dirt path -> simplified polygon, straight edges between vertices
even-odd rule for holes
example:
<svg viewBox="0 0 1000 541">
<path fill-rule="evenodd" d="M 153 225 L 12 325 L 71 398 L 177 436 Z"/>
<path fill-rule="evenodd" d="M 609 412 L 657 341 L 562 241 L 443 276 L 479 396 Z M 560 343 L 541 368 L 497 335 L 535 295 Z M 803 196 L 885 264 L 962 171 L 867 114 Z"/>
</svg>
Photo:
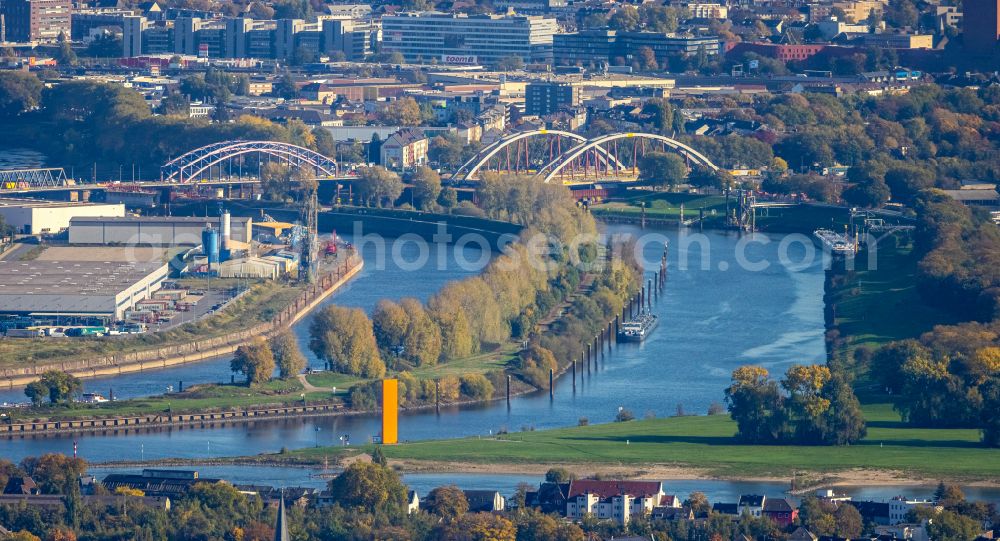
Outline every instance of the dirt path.
<svg viewBox="0 0 1000 541">
<path fill-rule="evenodd" d="M 303 387 L 306 392 L 332 392 L 334 388 L 325 388 L 317 387 L 313 385 L 309 382 L 304 374 L 298 374 L 297 377 L 298 381 L 302 384 Z"/>
</svg>

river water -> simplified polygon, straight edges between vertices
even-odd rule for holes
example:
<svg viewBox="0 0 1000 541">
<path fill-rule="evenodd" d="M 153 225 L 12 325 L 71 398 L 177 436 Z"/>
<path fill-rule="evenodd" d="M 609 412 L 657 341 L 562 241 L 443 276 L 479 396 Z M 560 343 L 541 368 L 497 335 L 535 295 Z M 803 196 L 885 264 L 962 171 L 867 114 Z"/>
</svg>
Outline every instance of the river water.
<svg viewBox="0 0 1000 541">
<path fill-rule="evenodd" d="M 751 238 L 720 232 L 643 231 L 631 226 L 608 227 L 608 233 L 642 235 L 647 242 L 641 252 L 650 270 L 657 268 L 664 240 L 671 243 L 669 279 L 664 297 L 653 307 L 663 323 L 643 344 L 621 344 L 573 391 L 569 378 L 558 380 L 552 401 L 546 392 L 514 398 L 509 408 L 503 402 L 434 411 L 426 410 L 402 414 L 399 431 L 402 440 L 488 435 L 499 430 L 542 429 L 574 425 L 584 416 L 592 423 L 610 422 L 620 407 L 631 409 L 638 416 L 675 414 L 679 405 L 688 413 L 705 413 L 712 402 L 721 402 L 732 369 L 744 363 L 760 364 L 780 373 L 790 364 L 823 362 L 825 356 L 823 310 L 823 264 L 819 259 L 799 266 L 777 264 L 783 255 L 796 262 L 814 251 L 809 239 L 781 245 L 778 238 L 758 234 Z M 212 428 L 178 427 L 148 432 L 119 432 L 115 434 L 81 434 L 0 440 L 0 455 L 13 460 L 46 452 L 71 453 L 76 440 L 81 456 L 93 462 L 166 458 L 205 458 L 275 452 L 281 449 L 334 444 L 346 433 L 356 443 L 367 441 L 380 430 L 377 416 L 362 415 L 266 421 Z M 467 247 L 457 254 L 452 246 L 429 246 L 428 267 L 421 271 L 405 270 L 419 251 L 412 243 L 401 247 L 403 262 L 387 257 L 383 266 L 376 262 L 374 245 L 361 246 L 366 262 L 365 272 L 326 301 L 369 309 L 381 298 L 426 297 L 450 280 L 473 274 L 475 270 L 461 268 L 457 260 L 477 260 L 476 248 Z M 162 392 L 166 384 L 229 380 L 228 358 L 173 369 L 84 382 L 87 389 L 104 391 L 113 386 L 117 397 L 140 396 Z M 294 328 L 304 344 L 310 318 L 306 318 Z M 437 270 L 438 250 L 443 250 L 444 268 Z M 771 262 L 762 271 L 746 267 Z M 13 392 L 8 397 L 23 400 Z"/>
</svg>

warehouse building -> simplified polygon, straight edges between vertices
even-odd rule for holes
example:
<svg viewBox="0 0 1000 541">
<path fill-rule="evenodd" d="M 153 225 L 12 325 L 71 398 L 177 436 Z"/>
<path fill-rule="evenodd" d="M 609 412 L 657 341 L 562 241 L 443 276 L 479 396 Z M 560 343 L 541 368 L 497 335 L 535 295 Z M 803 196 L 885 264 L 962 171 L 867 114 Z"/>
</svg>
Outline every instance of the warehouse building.
<svg viewBox="0 0 1000 541">
<path fill-rule="evenodd" d="M 123 218 L 76 218 L 70 221 L 69 244 L 106 245 L 156 245 L 199 246 L 202 242 L 202 232 L 207 228 L 223 231 L 224 226 L 222 217 L 127 217 Z M 243 244 L 249 243 L 252 235 L 252 217 L 232 217 L 230 229 L 231 240 Z"/>
<path fill-rule="evenodd" d="M 153 262 L 29 261 L 16 261 L 0 260 L 0 315 L 39 317 L 73 317 L 104 318 L 109 322 L 123 320 L 126 311 L 140 301 L 148 298 L 161 287 L 168 274 L 168 264 L 159 261 Z"/>
<path fill-rule="evenodd" d="M 72 202 L 58 202 L 35 200 L 9 199 L 0 199 L 0 214 L 6 223 L 16 228 L 19 233 L 28 234 L 56 233 L 69 227 L 71 219 L 79 217 L 125 217 L 125 206 L 121 204 L 103 204 Z"/>
</svg>

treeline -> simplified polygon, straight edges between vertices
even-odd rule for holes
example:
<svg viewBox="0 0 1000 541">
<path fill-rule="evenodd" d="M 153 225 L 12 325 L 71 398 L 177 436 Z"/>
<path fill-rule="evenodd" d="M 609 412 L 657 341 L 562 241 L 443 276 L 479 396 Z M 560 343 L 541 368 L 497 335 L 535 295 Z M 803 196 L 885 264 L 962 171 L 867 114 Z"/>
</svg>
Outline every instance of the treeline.
<svg viewBox="0 0 1000 541">
<path fill-rule="evenodd" d="M 731 385 L 725 390 L 726 400 L 732 417 L 737 424 L 738 429 L 736 437 L 743 442 L 757 444 L 843 445 L 855 443 L 866 435 L 866 427 L 860 405 L 849 383 L 842 374 L 832 372 L 826 365 L 793 365 L 780 382 L 770 379 L 767 369 L 757 366 L 742 366 L 733 372 Z"/>
<path fill-rule="evenodd" d="M 280 125 L 256 117 L 242 116 L 230 122 L 213 123 L 206 119 L 191 119 L 184 115 L 154 115 L 140 93 L 120 85 L 90 81 L 64 81 L 46 88 L 32 73 L 0 72 L 0 126 L 16 140 L 28 142 L 51 158 L 52 162 L 72 164 L 88 172 L 95 165 L 119 164 L 128 169 L 134 164 L 146 179 L 167 161 L 197 147 L 225 140 L 274 140 L 296 144 L 330 155 L 335 153 L 332 138 L 326 130 L 310 128 L 296 120 Z M 208 81 L 198 78 L 203 86 L 190 90 L 205 93 L 222 92 L 226 85 L 217 86 L 215 79 Z M 77 174 L 82 178 L 90 178 L 84 174 Z"/>
<path fill-rule="evenodd" d="M 424 303 L 414 299 L 380 300 L 369 319 L 362 310 L 331 306 L 318 313 L 310 328 L 310 349 L 337 371 L 372 379 L 394 372 L 401 381 L 401 396 L 408 401 L 487 399 L 505 382 L 501 371 L 444 378 L 436 382 L 417 381 L 409 371 L 497 350 L 514 339 L 529 343 L 510 366 L 512 371 L 537 388 L 546 383 L 549 370 L 557 371 L 580 355 L 580 344 L 589 341 L 623 305 L 624 298 L 638 287 L 637 271 L 623 262 L 600 262 L 593 218 L 577 206 L 565 186 L 539 183 L 528 177 L 486 175 L 476 194 L 484 215 L 526 226 L 520 238 L 492 260 L 480 275 L 447 284 Z M 565 314 L 544 334 L 538 332 L 538 324 L 576 291 L 587 271 L 594 277 L 589 294 L 573 300 Z M 375 388 L 359 386 L 351 399 L 355 406 L 374 402 Z"/>
<path fill-rule="evenodd" d="M 914 245 L 921 258 L 918 268 L 918 287 L 929 303 L 971 320 L 957 325 L 936 327 L 916 340 L 907 340 L 888 344 L 870 355 L 864 354 L 860 356 L 870 370 L 872 377 L 892 399 L 895 407 L 911 425 L 930 427 L 976 427 L 982 429 L 983 443 L 1000 448 L 1000 229 L 987 218 L 939 193 L 930 191 L 921 195 L 918 206 L 919 216 Z"/>
</svg>

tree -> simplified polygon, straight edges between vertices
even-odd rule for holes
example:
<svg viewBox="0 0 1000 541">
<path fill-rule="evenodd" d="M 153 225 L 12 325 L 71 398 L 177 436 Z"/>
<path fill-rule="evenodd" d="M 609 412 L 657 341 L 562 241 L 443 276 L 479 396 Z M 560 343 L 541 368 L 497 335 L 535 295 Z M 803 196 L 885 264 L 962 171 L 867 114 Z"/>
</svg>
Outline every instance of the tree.
<svg viewBox="0 0 1000 541">
<path fill-rule="evenodd" d="M 187 117 L 190 111 L 190 100 L 186 95 L 179 92 L 171 92 L 161 100 L 159 112 L 164 115 L 177 115 Z"/>
<path fill-rule="evenodd" d="M 230 363 L 231 371 L 241 373 L 246 377 L 248 386 L 269 382 L 275 369 L 275 359 L 272 351 L 267 341 L 259 337 L 247 343 L 238 347 Z"/>
<path fill-rule="evenodd" d="M 372 327 L 376 342 L 384 355 L 396 357 L 402 355 L 405 350 L 404 342 L 406 337 L 410 322 L 409 314 L 398 304 L 386 299 L 382 299 L 376 305 L 372 313 Z"/>
<path fill-rule="evenodd" d="M 460 377 L 462 393 L 475 400 L 487 400 L 493 397 L 494 388 L 491 382 L 483 374 L 467 374 Z"/>
<path fill-rule="evenodd" d="M 318 153 L 328 157 L 338 159 L 337 153 L 336 142 L 333 138 L 332 134 L 326 129 L 322 127 L 315 127 L 311 132 L 315 147 Z"/>
<path fill-rule="evenodd" d="M 497 68 L 502 71 L 517 71 L 524 68 L 524 62 L 521 56 L 513 55 L 509 55 L 500 59 L 497 65 Z"/>
<path fill-rule="evenodd" d="M 675 186 L 683 182 L 687 174 L 687 167 L 683 159 L 675 154 L 653 151 L 646 154 L 640 161 L 640 181 L 653 185 L 664 186 Z"/>
<path fill-rule="evenodd" d="M 384 453 L 382 445 L 376 446 L 371 455 L 371 463 L 384 467 L 388 467 L 388 460 Z"/>
<path fill-rule="evenodd" d="M 695 491 L 690 494 L 688 498 L 684 503 L 684 506 L 690 508 L 696 516 L 707 515 L 711 510 L 711 505 L 707 497 L 703 492 Z"/>
<path fill-rule="evenodd" d="M 988 379 L 985 383 L 980 386 L 980 392 L 983 398 L 981 413 L 980 425 L 982 428 L 982 440 L 984 444 L 990 447 L 1000 447 L 1000 376 L 995 376 Z"/>
<path fill-rule="evenodd" d="M 725 390 L 726 398 L 730 413 L 737 425 L 737 438 L 748 443 L 772 443 L 780 440 L 784 430 L 784 415 L 783 408 L 784 398 L 781 394 L 776 383 L 768 378 L 768 370 L 757 366 L 742 366 L 732 372 L 732 384 Z"/>
<path fill-rule="evenodd" d="M 82 381 L 68 373 L 57 370 L 48 370 L 42 374 L 38 380 L 28 385 L 25 389 L 25 394 L 36 405 L 40 405 L 46 396 L 52 404 L 67 403 L 82 391 Z"/>
<path fill-rule="evenodd" d="M 439 174 L 435 171 L 425 166 L 421 166 L 415 170 L 411 180 L 412 184 L 413 196 L 415 204 L 419 209 L 427 210 L 437 201 L 442 189 L 441 179 Z"/>
<path fill-rule="evenodd" d="M 936 541 L 965 541 L 977 538 L 982 532 L 982 528 L 981 523 L 973 519 L 961 515 L 955 512 L 948 510 L 944 510 L 934 516 L 932 521 L 927 525 L 927 532 L 930 538 Z"/>
<path fill-rule="evenodd" d="M 403 341 L 404 355 L 407 359 L 418 366 L 431 366 L 437 363 L 440 358 L 443 346 L 442 341 L 441 330 L 426 309 L 418 300 L 411 298 L 405 298 L 400 301 L 400 305 L 409 318 L 408 323 Z"/>
<path fill-rule="evenodd" d="M 388 102 L 378 110 L 377 115 L 379 121 L 386 125 L 403 126 L 417 126 L 421 124 L 422 118 L 420 107 L 414 98 L 410 97 L 405 97 Z"/>
<path fill-rule="evenodd" d="M 73 50 L 70 42 L 64 33 L 61 32 L 57 38 L 59 47 L 56 56 L 56 60 L 59 65 L 74 66 L 78 64 L 78 60 L 77 56 Z"/>
<path fill-rule="evenodd" d="M 286 69 L 278 81 L 273 87 L 272 92 L 275 96 L 283 98 L 287 100 L 295 99 L 298 95 L 298 88 L 291 72 Z"/>
<path fill-rule="evenodd" d="M 853 185 L 844 191 L 843 196 L 846 201 L 852 204 L 863 207 L 870 208 L 880 207 L 888 201 L 890 196 L 890 189 L 882 179 L 872 179 L 867 181 Z"/>
<path fill-rule="evenodd" d="M 637 50 L 637 54 L 639 61 L 640 68 L 643 70 L 657 70 L 659 67 L 654 51 L 648 46 L 642 46 Z"/>
<path fill-rule="evenodd" d="M 306 359 L 299 347 L 296 337 L 290 329 L 284 329 L 270 339 L 269 345 L 273 355 L 274 361 L 278 368 L 281 379 L 286 379 L 294 376 L 302 372 L 307 363 Z"/>
<path fill-rule="evenodd" d="M 406 499 L 406 488 L 395 471 L 390 468 L 371 463 L 354 462 L 329 483 L 329 489 L 334 500 L 341 505 L 347 507 L 363 507 L 369 509 L 375 509 L 398 513 L 404 508 Z"/>
<path fill-rule="evenodd" d="M 610 17 L 608 23 L 608 27 L 613 30 L 622 31 L 635 31 L 639 29 L 639 12 L 633 7 L 628 5 L 624 5 L 613 13 Z"/>
<path fill-rule="evenodd" d="M 90 57 L 103 58 L 117 58 L 122 57 L 123 45 L 122 39 L 114 34 L 110 33 L 106 33 L 98 36 L 88 45 L 86 55 Z"/>
<path fill-rule="evenodd" d="M 565 468 L 559 467 L 555 468 L 552 468 L 547 471 L 545 475 L 545 481 L 552 483 L 567 483 L 576 479 L 576 475 Z"/>
<path fill-rule="evenodd" d="M 383 207 L 383 205 L 392 206 L 401 195 L 403 190 L 403 183 L 397 174 L 379 166 L 363 167 L 358 170 L 358 176 L 354 183 L 355 191 L 358 195 L 359 199 L 369 206 Z"/>
<path fill-rule="evenodd" d="M 380 378 L 384 376 L 386 368 L 380 356 L 373 332 L 372 322 L 362 310 L 329 305 L 317 314 L 310 327 L 310 349 L 320 358 L 328 361 L 335 370 L 343 373 L 361 376 L 368 378 Z"/>
<path fill-rule="evenodd" d="M 6 71 L 0 71 L 0 118 L 12 118 L 38 107 L 41 100 L 43 85 L 41 81 L 33 72 Z"/>
<path fill-rule="evenodd" d="M 2 537 L 0 540 L 5 541 L 43 541 L 38 537 L 26 530 L 20 530 L 20 531 L 9 533 Z"/>
<path fill-rule="evenodd" d="M 454 520 L 466 514 L 469 509 L 469 503 L 463 491 L 453 484 L 448 486 L 438 487 L 430 492 L 425 500 L 425 504 L 428 511 L 441 517 L 446 520 Z"/>
<path fill-rule="evenodd" d="M 28 457 L 22 460 L 20 467 L 24 472 L 34 480 L 44 494 L 70 494 L 74 488 L 78 487 L 79 477 L 87 472 L 87 464 L 85 460 L 54 453 L 49 453 L 38 457 Z"/>
<path fill-rule="evenodd" d="M 833 514 L 836 526 L 836 537 L 851 539 L 858 538 L 862 533 L 864 525 L 863 519 L 857 508 L 852 505 L 845 504 L 838 506 L 837 510 Z"/>
</svg>

